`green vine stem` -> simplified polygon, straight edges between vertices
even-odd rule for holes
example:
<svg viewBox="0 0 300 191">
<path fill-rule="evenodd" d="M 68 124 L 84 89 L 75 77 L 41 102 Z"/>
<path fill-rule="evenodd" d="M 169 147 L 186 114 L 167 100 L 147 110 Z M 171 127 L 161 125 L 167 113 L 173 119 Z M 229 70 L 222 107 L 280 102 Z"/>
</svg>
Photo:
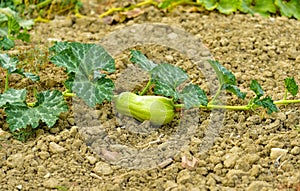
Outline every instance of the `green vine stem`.
<svg viewBox="0 0 300 191">
<path fill-rule="evenodd" d="M 141 96 L 145 94 L 148 90 L 151 84 L 152 84 L 152 80 L 150 79 L 147 84 L 146 86 L 139 95 Z"/>
<path fill-rule="evenodd" d="M 5 87 L 4 92 L 8 90 L 9 88 L 9 75 L 10 75 L 8 71 L 6 71 L 5 85 Z"/>
<path fill-rule="evenodd" d="M 238 110 L 249 110 L 254 109 L 258 107 L 260 107 L 259 106 L 252 104 L 237 106 L 219 105 L 209 104 L 206 106 L 202 106 L 204 105 L 199 106 L 199 108 L 208 109 L 221 109 Z M 274 104 L 279 105 L 284 105 L 291 104 L 300 103 L 300 99 L 296 99 L 298 100 L 282 100 L 274 101 Z M 176 104 L 174 105 L 175 109 L 180 109 L 184 108 L 184 104 Z"/>
</svg>

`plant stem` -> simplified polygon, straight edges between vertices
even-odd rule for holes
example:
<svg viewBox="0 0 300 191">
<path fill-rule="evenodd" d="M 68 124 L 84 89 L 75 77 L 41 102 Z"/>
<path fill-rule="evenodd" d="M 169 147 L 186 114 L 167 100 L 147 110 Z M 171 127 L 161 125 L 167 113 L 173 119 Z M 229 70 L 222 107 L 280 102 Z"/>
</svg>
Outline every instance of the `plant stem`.
<svg viewBox="0 0 300 191">
<path fill-rule="evenodd" d="M 206 106 L 200 105 L 199 108 L 208 109 L 222 109 L 239 110 L 247 110 L 254 109 L 260 106 L 254 105 L 247 105 L 237 106 L 219 105 L 209 104 Z M 282 100 L 274 101 L 273 103 L 277 105 L 287 104 L 291 104 L 300 103 L 300 99 L 296 100 Z M 184 106 L 184 104 L 174 104 L 174 107 L 177 109 L 182 109 Z"/>
<path fill-rule="evenodd" d="M 214 104 L 217 98 L 218 96 L 219 98 L 219 94 L 220 96 L 222 86 L 220 85 L 216 93 L 212 99 L 209 103 L 208 105 L 213 104 Z"/>
<path fill-rule="evenodd" d="M 139 95 L 141 96 L 145 94 L 149 88 L 152 83 L 151 77 L 147 84 L 145 88 L 143 90 Z"/>
<path fill-rule="evenodd" d="M 300 103 L 300 102 L 299 98 L 298 100 L 282 100 L 274 101 L 274 104 L 279 105 L 283 104 L 287 104 Z"/>
<path fill-rule="evenodd" d="M 10 75 L 8 71 L 6 69 L 6 74 L 5 83 L 5 87 L 4 92 L 8 90 L 9 88 L 9 75 Z"/>
</svg>

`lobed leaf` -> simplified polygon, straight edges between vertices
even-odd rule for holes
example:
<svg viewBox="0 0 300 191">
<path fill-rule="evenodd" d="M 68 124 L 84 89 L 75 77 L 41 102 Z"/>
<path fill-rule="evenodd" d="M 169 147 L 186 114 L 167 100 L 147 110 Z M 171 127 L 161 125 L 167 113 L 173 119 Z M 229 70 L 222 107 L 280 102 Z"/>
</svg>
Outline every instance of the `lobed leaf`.
<svg viewBox="0 0 300 191">
<path fill-rule="evenodd" d="M 17 90 L 15 89 L 9 89 L 2 94 L 0 94 L 0 107 L 2 107 L 8 104 L 11 105 L 26 106 L 25 102 L 26 96 L 26 89 Z"/>
<path fill-rule="evenodd" d="M 33 81 L 38 81 L 40 80 L 39 76 L 28 72 L 24 72 L 24 70 L 16 67 L 18 62 L 19 62 L 17 58 L 12 58 L 7 54 L 0 54 L 0 66 L 7 70 L 9 74 L 10 74 L 14 73 L 19 74 L 23 76 L 32 80 Z"/>
<path fill-rule="evenodd" d="M 237 11 L 237 10 L 240 6 L 241 2 L 240 0 L 230 0 L 232 1 L 224 0 L 220 0 L 218 4 L 217 9 L 222 13 L 226 14 L 230 14 Z"/>
<path fill-rule="evenodd" d="M 197 0 L 198 3 L 200 3 L 204 5 L 205 9 L 210 10 L 214 10 L 218 5 L 217 1 L 215 0 Z"/>
<path fill-rule="evenodd" d="M 83 76 L 79 79 L 73 81 L 73 86 L 72 90 L 75 92 L 78 97 L 82 98 L 89 107 L 94 107 L 97 103 L 101 103 L 105 100 L 111 101 L 111 100 L 113 96 L 114 84 L 112 80 L 107 78 L 103 77 L 99 79 L 97 77 L 95 80 L 91 80 Z"/>
<path fill-rule="evenodd" d="M 66 68 L 68 73 L 69 78 L 65 83 L 65 85 L 68 89 L 73 91 L 81 98 L 86 102 L 86 104 L 92 107 L 96 105 L 97 103 L 101 103 L 105 100 L 110 101 L 113 95 L 114 83 L 109 79 L 105 78 L 105 75 L 100 71 L 103 70 L 110 72 L 115 72 L 115 67 L 114 60 L 100 45 L 90 44 L 83 44 L 76 42 L 68 43 L 70 42 L 57 42 L 54 46 L 49 49 L 55 53 L 55 54 L 50 60 L 55 64 Z"/>
<path fill-rule="evenodd" d="M 229 84 L 223 84 L 222 89 L 225 89 L 230 92 L 234 94 L 240 98 L 244 99 L 246 95 L 246 93 L 240 91 L 240 90 L 237 86 Z"/>
<path fill-rule="evenodd" d="M 296 19 L 300 20 L 300 1 L 298 0 L 291 0 L 288 2 L 280 0 L 275 0 L 275 5 L 277 5 L 279 7 L 281 14 L 285 16 L 290 17 L 294 16 Z"/>
<path fill-rule="evenodd" d="M 156 81 L 155 83 L 154 92 L 156 94 L 163 95 L 167 97 L 172 97 L 176 100 L 180 99 L 179 98 L 179 97 L 178 93 L 174 87 L 170 86 L 170 85 L 160 81 Z"/>
<path fill-rule="evenodd" d="M 177 67 L 170 64 L 164 63 L 165 64 L 160 64 L 150 71 L 152 80 L 155 85 L 155 93 L 160 94 L 167 96 L 171 96 L 175 98 L 175 100 L 179 99 L 178 94 L 176 91 L 176 88 L 188 79 L 188 75 L 180 68 Z M 172 95 L 169 94 L 174 94 Z"/>
<path fill-rule="evenodd" d="M 270 96 L 267 97 L 259 100 L 255 100 L 254 103 L 255 104 L 259 106 L 261 106 L 267 109 L 268 110 L 268 114 L 270 114 L 274 112 L 277 112 L 278 110 L 277 106 L 274 103 Z"/>
<path fill-rule="evenodd" d="M 251 84 L 250 85 L 250 89 L 255 92 L 256 95 L 258 99 L 265 94 L 264 93 L 264 92 L 262 88 L 258 82 L 256 81 L 258 80 L 252 80 Z"/>
<path fill-rule="evenodd" d="M 292 77 L 287 77 L 289 78 L 285 78 L 284 81 L 285 86 L 286 90 L 294 96 L 296 96 L 298 92 L 298 85 L 296 83 L 294 78 Z"/>
<path fill-rule="evenodd" d="M 139 51 L 137 50 L 130 50 L 131 54 L 130 61 L 135 64 L 137 64 L 144 70 L 148 72 L 152 71 L 151 70 L 157 66 L 157 64 L 156 64 L 150 60 L 144 55 Z"/>
<path fill-rule="evenodd" d="M 61 112 L 65 112 L 69 109 L 63 97 L 62 93 L 57 90 L 53 91 L 45 91 L 37 94 L 37 103 L 35 107 L 31 108 L 26 105 L 11 105 L 9 104 L 5 111 L 7 115 L 7 120 L 9 127 L 12 132 L 26 128 L 29 124 L 33 128 L 38 127 L 40 120 L 46 123 L 48 127 L 52 127 L 56 122 Z"/>
<path fill-rule="evenodd" d="M 215 71 L 217 75 L 219 83 L 220 83 L 221 89 L 225 89 L 230 92 L 236 95 L 240 98 L 244 99 L 246 95 L 245 93 L 241 92 L 239 88 L 236 85 L 236 79 L 234 75 L 228 70 L 224 67 L 217 61 L 212 60 L 208 60 L 208 61 Z"/>
<path fill-rule="evenodd" d="M 183 90 L 180 93 L 180 99 L 182 99 L 185 107 L 187 109 L 194 107 L 198 107 L 201 105 L 206 106 L 208 103 L 208 99 L 205 92 L 198 86 L 193 84 L 188 84 L 190 85 L 185 86 Z"/>
<path fill-rule="evenodd" d="M 5 35 L 1 41 L 0 39 L 0 49 L 7 50 L 9 50 L 15 46 L 15 45 L 14 41 L 9 38 L 8 39 Z"/>
</svg>

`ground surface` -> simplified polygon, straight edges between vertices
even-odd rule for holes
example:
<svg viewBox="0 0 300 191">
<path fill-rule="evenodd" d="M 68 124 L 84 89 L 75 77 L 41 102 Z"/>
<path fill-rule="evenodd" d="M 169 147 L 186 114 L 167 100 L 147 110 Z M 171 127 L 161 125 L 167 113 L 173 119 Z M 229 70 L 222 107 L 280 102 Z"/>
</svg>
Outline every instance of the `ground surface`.
<svg viewBox="0 0 300 191">
<path fill-rule="evenodd" d="M 211 111 L 198 111 L 199 124 L 194 125 L 195 131 L 188 139 L 188 143 L 174 156 L 168 165 L 149 169 L 147 168 L 131 169 L 117 165 L 110 164 L 109 160 L 113 158 L 114 154 L 104 149 L 99 151 L 96 142 L 104 137 L 102 133 L 105 129 L 113 141 L 119 141 L 120 145 L 134 145 L 140 150 L 150 147 L 155 149 L 163 145 L 176 130 L 176 123 L 151 131 L 148 135 L 133 133 L 137 122 L 129 122 L 121 118 L 116 118 L 110 105 L 106 104 L 93 111 L 86 111 L 84 107 L 73 108 L 72 112 L 62 115 L 55 127 L 49 130 L 45 127 L 35 132 L 37 136 L 24 143 L 9 137 L 6 124 L 2 121 L 1 125 L 5 132 L 1 130 L 0 149 L 0 190 L 168 190 L 300 190 L 300 161 L 299 104 L 280 107 L 280 112 L 269 116 L 264 112 L 226 111 L 224 121 L 215 122 L 216 136 L 211 138 L 213 145 L 205 152 L 201 150 L 211 118 Z M 32 43 L 20 46 L 11 52 L 17 54 L 25 60 L 28 59 L 28 69 L 37 72 L 42 78 L 37 90 L 53 88 L 63 88 L 62 82 L 66 77 L 62 69 L 55 67 L 44 59 L 52 40 L 97 43 L 108 33 L 136 23 L 157 22 L 178 26 L 199 38 L 215 58 L 236 75 L 240 88 L 248 93 L 246 99 L 254 95 L 248 89 L 251 79 L 257 79 L 268 94 L 275 100 L 282 99 L 284 92 L 283 79 L 289 76 L 294 76 L 297 82 L 300 83 L 300 21 L 278 17 L 274 18 L 236 14 L 228 16 L 215 13 L 186 13 L 178 9 L 171 13 L 165 13 L 149 7 L 143 15 L 122 24 L 110 25 L 104 24 L 97 16 L 81 19 L 68 17 L 58 18 L 49 23 L 38 23 L 31 32 Z M 151 58 L 172 63 L 183 67 L 201 87 L 208 90 L 200 71 L 184 56 L 163 47 L 138 47 Z M 126 52 L 116 57 L 117 73 L 123 73 L 129 66 Z M 31 82 L 12 75 L 13 87 L 32 87 Z M 191 161 L 193 156 L 199 162 L 195 169 L 188 169 L 182 166 L 184 155 Z M 91 126 L 90 132 L 78 133 L 79 119 Z M 227 104 L 237 105 L 244 103 L 228 93 Z M 288 150 L 285 155 L 271 153 L 271 148 L 279 148 Z M 98 12 L 101 8 L 90 4 L 87 13 Z M 92 149 L 86 146 L 83 135 L 88 135 L 91 140 L 86 142 L 94 148 Z M 104 154 L 107 160 L 100 157 L 96 152 Z M 161 137 L 160 142 L 149 143 Z M 116 74 L 112 79 L 119 80 Z M 36 60 L 30 58 L 31 54 Z M 126 128 L 122 128 L 126 122 Z"/>
</svg>

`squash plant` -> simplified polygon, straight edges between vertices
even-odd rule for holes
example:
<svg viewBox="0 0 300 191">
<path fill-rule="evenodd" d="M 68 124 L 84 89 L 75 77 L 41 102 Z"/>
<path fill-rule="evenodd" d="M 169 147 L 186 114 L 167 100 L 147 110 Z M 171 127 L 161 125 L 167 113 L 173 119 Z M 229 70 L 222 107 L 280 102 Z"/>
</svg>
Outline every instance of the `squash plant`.
<svg viewBox="0 0 300 191">
<path fill-rule="evenodd" d="M 167 63 L 157 64 L 150 60 L 138 50 L 130 50 L 130 61 L 149 73 L 149 80 L 147 84 L 138 94 L 131 92 L 124 92 L 118 95 L 113 95 L 114 83 L 106 74 L 115 72 L 115 61 L 100 45 L 92 44 L 84 44 L 76 42 L 58 42 L 49 49 L 52 53 L 51 62 L 57 66 L 65 68 L 68 78 L 64 83 L 66 89 L 63 93 L 57 90 L 37 92 L 35 94 L 36 101 L 32 103 L 26 102 L 26 89 L 17 90 L 9 87 L 8 76 L 12 73 L 17 73 L 33 80 L 38 80 L 38 76 L 23 71 L 25 70 L 16 68 L 18 60 L 15 58 L 11 58 L 6 54 L 0 54 L 0 64 L 2 68 L 6 70 L 5 88 L 2 94 L 0 94 L 0 107 L 4 109 L 6 116 L 6 120 L 9 125 L 9 129 L 13 132 L 19 131 L 29 126 L 32 128 L 38 128 L 40 120 L 50 127 L 54 125 L 62 112 L 68 111 L 68 107 L 64 97 L 76 96 L 83 100 L 88 107 L 93 107 L 104 102 L 114 102 L 118 112 L 124 115 L 130 116 L 140 121 L 148 120 L 154 125 L 162 125 L 172 121 L 178 110 L 194 108 L 213 109 L 254 110 L 260 108 L 265 108 L 269 114 L 278 111 L 278 105 L 283 104 L 300 103 L 299 99 L 291 100 L 287 100 L 287 94 L 290 93 L 294 96 L 298 93 L 298 86 L 293 77 L 288 77 L 284 81 L 286 91 L 283 100 L 273 101 L 271 97 L 265 95 L 263 90 L 259 83 L 255 80 L 251 81 L 250 89 L 255 93 L 255 97 L 249 100 L 247 105 L 236 106 L 226 105 L 218 105 L 218 99 L 221 91 L 228 91 L 242 99 L 247 95 L 239 89 L 236 82 L 236 77 L 216 60 L 207 60 L 218 75 L 219 87 L 216 94 L 209 99 L 204 91 L 198 85 L 191 83 L 185 83 L 189 77 L 185 71 L 178 67 Z M 153 88 L 154 95 L 149 95 L 149 88 Z M 181 90 L 177 87 L 185 85 Z"/>
</svg>

